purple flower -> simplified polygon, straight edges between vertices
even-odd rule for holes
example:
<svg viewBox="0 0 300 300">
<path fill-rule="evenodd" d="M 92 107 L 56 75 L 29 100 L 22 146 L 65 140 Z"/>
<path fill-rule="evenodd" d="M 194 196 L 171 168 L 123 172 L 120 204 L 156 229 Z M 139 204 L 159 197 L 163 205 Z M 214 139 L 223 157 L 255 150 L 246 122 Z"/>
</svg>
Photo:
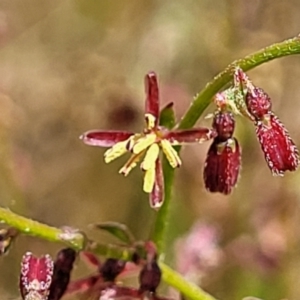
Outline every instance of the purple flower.
<svg viewBox="0 0 300 300">
<path fill-rule="evenodd" d="M 131 156 L 125 165 L 120 169 L 119 173 L 127 176 L 140 160 L 142 159 L 141 168 L 144 172 L 144 179 L 143 190 L 150 195 L 150 206 L 157 209 L 163 204 L 164 188 L 163 175 L 159 156 L 160 156 L 161 149 L 168 161 L 173 168 L 181 166 L 181 160 L 173 146 L 180 145 L 187 143 L 200 143 L 209 140 L 215 136 L 215 132 L 207 128 L 195 128 L 187 130 L 170 130 L 159 125 L 160 114 L 159 99 L 159 91 L 156 73 L 150 72 L 145 76 L 145 90 L 146 94 L 145 109 L 145 128 L 141 133 L 137 133 L 121 131 L 113 131 L 93 130 L 84 133 L 81 137 L 84 143 L 92 146 L 107 147 L 112 147 L 105 152 L 104 157 L 105 162 L 108 163 L 119 157 L 127 152 L 131 152 Z"/>
</svg>

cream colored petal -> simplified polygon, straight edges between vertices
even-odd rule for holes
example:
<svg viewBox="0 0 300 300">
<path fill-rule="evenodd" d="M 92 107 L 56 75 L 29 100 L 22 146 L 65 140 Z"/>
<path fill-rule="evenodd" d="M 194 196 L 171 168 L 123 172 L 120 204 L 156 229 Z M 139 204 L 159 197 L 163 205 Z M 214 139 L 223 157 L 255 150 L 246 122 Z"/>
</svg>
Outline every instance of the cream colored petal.
<svg viewBox="0 0 300 300">
<path fill-rule="evenodd" d="M 151 145 L 156 141 L 156 136 L 154 133 L 150 133 L 138 139 L 137 140 L 133 146 L 132 148 L 132 152 L 135 154 L 137 154 L 141 152 L 147 148 Z"/>
<path fill-rule="evenodd" d="M 155 127 L 156 117 L 154 115 L 147 113 L 149 114 L 145 114 L 146 128 L 149 130 L 153 129 Z"/>
<path fill-rule="evenodd" d="M 155 165 L 154 163 L 153 167 L 145 171 L 143 187 L 143 190 L 147 193 L 151 193 L 153 189 L 155 181 Z"/>
<path fill-rule="evenodd" d="M 138 154 L 133 154 L 125 164 L 119 171 L 119 173 L 125 175 L 123 176 L 127 176 L 133 168 L 135 168 L 140 159 L 143 154 L 143 152 L 142 152 Z"/>
<path fill-rule="evenodd" d="M 154 166 L 159 154 L 159 146 L 155 143 L 151 145 L 147 151 L 145 157 L 141 166 L 141 167 L 144 171 L 148 170 Z"/>
<path fill-rule="evenodd" d="M 114 160 L 127 152 L 127 148 L 126 146 L 128 142 L 128 140 L 124 141 L 123 141 L 116 144 L 105 152 L 104 155 L 104 160 L 107 164 L 108 163 Z"/>
<path fill-rule="evenodd" d="M 173 168 L 179 167 L 181 164 L 181 160 L 178 154 L 175 149 L 174 149 L 169 141 L 165 140 L 161 140 L 160 144 L 161 144 L 162 149 L 166 157 L 170 164 Z"/>
</svg>

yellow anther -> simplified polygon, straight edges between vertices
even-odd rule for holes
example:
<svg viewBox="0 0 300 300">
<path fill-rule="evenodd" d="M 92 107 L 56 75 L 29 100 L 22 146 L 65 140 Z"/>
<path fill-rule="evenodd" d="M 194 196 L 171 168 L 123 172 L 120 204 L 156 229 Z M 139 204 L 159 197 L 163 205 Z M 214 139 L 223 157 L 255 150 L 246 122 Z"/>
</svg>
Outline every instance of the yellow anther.
<svg viewBox="0 0 300 300">
<path fill-rule="evenodd" d="M 145 171 L 143 187 L 143 190 L 147 193 L 151 193 L 153 189 L 155 181 L 155 165 L 151 168 Z"/>
<path fill-rule="evenodd" d="M 128 142 L 128 140 L 124 141 L 123 141 L 116 144 L 105 152 L 104 155 L 104 160 L 107 164 L 108 163 L 114 160 L 127 152 L 127 148 L 126 146 Z"/>
<path fill-rule="evenodd" d="M 161 146 L 163 151 L 166 156 L 166 157 L 170 164 L 173 168 L 179 167 L 181 164 L 181 160 L 178 154 L 172 146 L 170 142 L 166 140 L 161 140 Z"/>
<path fill-rule="evenodd" d="M 146 128 L 149 130 L 153 129 L 155 127 L 156 117 L 151 114 L 145 114 Z"/>
<path fill-rule="evenodd" d="M 141 166 L 142 169 L 145 170 L 145 171 L 150 169 L 151 168 L 155 167 L 155 163 L 158 157 L 159 153 L 159 146 L 155 143 L 151 145 L 147 151 L 145 157 Z"/>
<path fill-rule="evenodd" d="M 141 157 L 143 153 L 142 151 L 141 153 L 137 154 L 133 154 L 126 163 L 119 171 L 119 173 L 125 175 L 123 176 L 127 176 L 133 168 L 135 168 Z"/>
<path fill-rule="evenodd" d="M 156 141 L 156 135 L 153 133 L 149 133 L 151 134 L 146 134 L 146 135 L 142 137 L 137 139 L 137 140 L 133 146 L 132 148 L 132 152 L 135 154 L 137 154 L 141 152 L 147 148 L 151 145 Z"/>
</svg>

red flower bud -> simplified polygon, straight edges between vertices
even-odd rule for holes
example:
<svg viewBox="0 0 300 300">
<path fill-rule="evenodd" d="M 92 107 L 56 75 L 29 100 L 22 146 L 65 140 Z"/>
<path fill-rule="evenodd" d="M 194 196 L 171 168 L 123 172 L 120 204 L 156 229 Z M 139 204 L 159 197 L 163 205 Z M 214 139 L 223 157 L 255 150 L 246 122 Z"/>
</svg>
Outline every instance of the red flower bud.
<svg viewBox="0 0 300 300">
<path fill-rule="evenodd" d="M 279 120 L 273 113 L 267 114 L 262 121 L 257 122 L 256 133 L 267 162 L 270 169 L 274 175 L 283 175 L 285 171 L 292 171 L 296 170 L 299 164 L 299 157 L 298 150 L 294 143 L 290 137 L 288 132 L 284 126 Z"/>
<path fill-rule="evenodd" d="M 246 95 L 246 102 L 247 108 L 250 114 L 257 120 L 262 120 L 264 116 L 264 115 L 268 114 L 271 110 L 271 100 L 269 96 L 264 92 L 264 90 L 258 87 L 253 87 L 253 89 L 248 91 Z"/>
<path fill-rule="evenodd" d="M 217 137 L 218 141 L 225 141 L 230 138 L 232 137 L 234 131 L 235 125 L 235 121 L 232 113 L 230 112 L 226 112 L 220 111 L 215 114 L 213 121 L 213 127 L 216 131 L 217 133 Z"/>
<path fill-rule="evenodd" d="M 229 194 L 237 182 L 240 168 L 241 160 L 241 150 L 237 141 L 235 138 L 231 138 L 224 142 L 219 142 L 216 138 L 210 147 L 208 153 L 204 169 L 204 180 L 206 188 L 211 192 L 219 192 L 225 194 Z"/>
<path fill-rule="evenodd" d="M 41 258 L 34 257 L 31 252 L 27 252 L 23 257 L 21 265 L 20 285 L 20 289 L 22 297 L 25 300 L 35 299 L 40 300 L 47 300 L 52 279 L 53 271 L 53 261 L 49 255 L 42 256 Z"/>
</svg>

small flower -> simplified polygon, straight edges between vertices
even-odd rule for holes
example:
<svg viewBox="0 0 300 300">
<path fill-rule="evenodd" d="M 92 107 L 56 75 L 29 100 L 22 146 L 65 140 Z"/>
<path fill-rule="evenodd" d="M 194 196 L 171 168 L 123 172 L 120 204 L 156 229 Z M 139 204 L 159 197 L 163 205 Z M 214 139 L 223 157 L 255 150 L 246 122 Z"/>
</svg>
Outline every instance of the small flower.
<svg viewBox="0 0 300 300">
<path fill-rule="evenodd" d="M 267 93 L 262 89 L 254 85 L 243 71 L 239 68 L 237 68 L 235 74 L 234 81 L 235 79 L 235 85 L 242 87 L 242 92 L 245 96 L 245 101 L 248 113 L 250 114 L 256 127 L 256 133 L 268 165 L 273 175 L 284 175 L 284 171 L 295 171 L 299 164 L 299 155 L 298 150 L 285 127 L 271 110 L 272 107 L 271 100 Z"/>
<path fill-rule="evenodd" d="M 52 281 L 53 269 L 53 261 L 49 255 L 46 255 L 39 258 L 35 257 L 32 253 L 28 252 L 23 256 L 21 265 L 20 286 L 21 295 L 23 300 L 47 300 L 48 298 L 50 286 Z"/>
<path fill-rule="evenodd" d="M 241 161 L 241 150 L 237 140 L 232 137 L 234 129 L 235 123 L 233 116 L 231 112 L 218 111 L 214 116 L 213 127 L 217 131 L 217 135 L 209 149 L 204 168 L 204 180 L 206 188 L 211 192 L 219 192 L 226 195 L 231 193 L 236 184 L 238 179 Z"/>
<path fill-rule="evenodd" d="M 120 169 L 119 173 L 127 176 L 134 167 L 136 167 L 138 162 L 142 159 L 141 168 L 144 172 L 144 181 L 143 190 L 150 195 L 150 206 L 157 209 L 163 204 L 164 185 L 160 159 L 160 152 L 162 151 L 173 168 L 181 166 L 181 160 L 173 146 L 180 145 L 187 143 L 200 143 L 209 140 L 215 136 L 215 132 L 207 128 L 197 128 L 186 130 L 170 130 L 159 125 L 160 114 L 159 101 L 159 93 L 156 73 L 151 72 L 146 75 L 145 80 L 146 101 L 145 104 L 145 127 L 142 133 L 136 133 L 120 131 L 110 131 L 94 130 L 84 133 L 81 138 L 85 144 L 103 147 L 112 147 L 105 152 L 104 157 L 105 162 L 109 163 L 129 151 L 132 155 L 124 166 Z"/>
</svg>

